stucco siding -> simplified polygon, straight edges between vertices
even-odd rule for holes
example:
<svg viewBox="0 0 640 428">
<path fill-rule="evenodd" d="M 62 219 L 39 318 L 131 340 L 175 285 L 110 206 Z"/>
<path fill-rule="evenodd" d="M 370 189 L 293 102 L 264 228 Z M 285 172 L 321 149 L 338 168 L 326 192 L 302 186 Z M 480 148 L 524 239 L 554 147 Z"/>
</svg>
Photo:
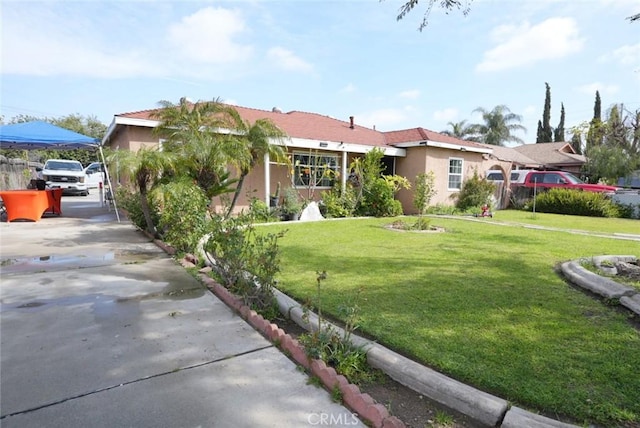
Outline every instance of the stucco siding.
<svg viewBox="0 0 640 428">
<path fill-rule="evenodd" d="M 449 188 L 449 163 L 451 158 L 462 159 L 462 182 L 472 175 L 475 168 L 481 176 L 485 172 L 482 154 L 473 152 L 461 151 L 432 147 L 414 147 L 407 149 L 407 157 L 397 159 L 397 173 L 407 178 L 412 183 L 412 189 L 399 191 L 396 198 L 401 201 L 405 214 L 415 214 L 417 211 L 413 205 L 413 201 L 415 186 L 415 181 L 418 174 L 433 171 L 435 176 L 435 187 L 437 194 L 430 200 L 430 205 L 442 204 L 453 205 L 455 201 L 451 196 L 457 194 L 459 190 Z"/>
</svg>

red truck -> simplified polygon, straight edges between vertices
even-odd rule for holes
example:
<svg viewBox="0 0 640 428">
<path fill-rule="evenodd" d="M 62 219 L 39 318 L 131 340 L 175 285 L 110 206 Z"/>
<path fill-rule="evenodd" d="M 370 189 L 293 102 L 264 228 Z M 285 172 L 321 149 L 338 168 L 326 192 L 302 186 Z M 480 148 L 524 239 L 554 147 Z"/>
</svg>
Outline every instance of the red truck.
<svg viewBox="0 0 640 428">
<path fill-rule="evenodd" d="M 592 192 L 599 192 L 612 194 L 620 189 L 614 186 L 595 184 L 589 184 L 584 182 L 570 173 L 562 171 L 530 171 L 527 175 L 523 183 L 515 186 L 521 186 L 532 189 L 535 187 L 539 189 L 546 189 L 558 187 L 562 188 L 582 190 Z"/>
</svg>

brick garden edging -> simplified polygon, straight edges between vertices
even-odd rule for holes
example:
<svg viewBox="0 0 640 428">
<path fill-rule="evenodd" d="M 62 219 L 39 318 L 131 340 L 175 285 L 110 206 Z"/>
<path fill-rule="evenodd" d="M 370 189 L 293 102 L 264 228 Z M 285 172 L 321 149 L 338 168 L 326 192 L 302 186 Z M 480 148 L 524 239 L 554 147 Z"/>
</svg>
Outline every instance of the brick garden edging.
<svg viewBox="0 0 640 428">
<path fill-rule="evenodd" d="M 468 386 L 426 367 L 420 365 L 375 343 L 353 334 L 352 341 L 356 346 L 368 346 L 367 357 L 372 367 L 380 369 L 401 383 L 454 410 L 460 412 L 485 425 L 506 428 L 518 428 L 526 426 L 541 428 L 579 428 L 577 426 L 539 415 L 509 404 L 504 400 Z M 319 378 L 329 392 L 338 387 L 342 395 L 343 404 L 375 428 L 404 428 L 405 424 L 398 418 L 390 415 L 386 407 L 378 403 L 368 394 L 361 392 L 357 385 L 350 384 L 346 378 L 320 360 L 309 359 L 299 342 L 281 329 L 245 305 L 239 297 L 234 295 L 206 274 L 211 267 L 200 270 L 200 279 L 214 294 L 235 311 L 253 327 L 310 373 Z M 302 310 L 299 304 L 278 290 L 274 290 L 282 313 L 286 315 L 304 328 L 313 330 L 314 313 L 309 313 L 309 319 L 301 325 L 298 312 Z M 186 268 L 195 268 L 197 261 L 196 256 L 188 255 L 179 262 Z M 169 255 L 175 255 L 175 249 L 160 240 L 154 239 L 145 232 L 153 241 Z M 330 324 L 332 328 L 341 332 L 341 328 Z M 418 383 L 407 382 L 407 379 L 415 379 Z M 398 370 L 390 366 L 398 365 Z"/>
<path fill-rule="evenodd" d="M 244 304 L 241 299 L 231 293 L 224 287 L 204 273 L 200 273 L 200 278 L 211 291 L 226 304 L 233 309 L 255 329 L 261 333 L 269 340 L 309 372 L 321 380 L 326 389 L 331 392 L 334 388 L 338 387 L 342 395 L 342 401 L 347 407 L 376 428 L 405 428 L 404 423 L 396 417 L 390 415 L 386 407 L 378 403 L 368 394 L 362 393 L 357 385 L 350 384 L 345 377 L 336 373 L 335 369 L 326 365 L 322 360 L 310 359 L 306 354 L 304 349 L 297 340 Z M 193 263 L 183 260 L 181 264 L 185 267 L 196 267 Z"/>
</svg>

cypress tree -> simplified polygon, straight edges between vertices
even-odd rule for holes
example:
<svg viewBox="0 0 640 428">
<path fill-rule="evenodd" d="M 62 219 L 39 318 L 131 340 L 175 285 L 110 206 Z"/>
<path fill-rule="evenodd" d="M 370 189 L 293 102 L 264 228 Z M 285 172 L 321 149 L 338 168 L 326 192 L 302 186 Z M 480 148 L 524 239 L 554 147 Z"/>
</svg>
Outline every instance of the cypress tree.
<svg viewBox="0 0 640 428">
<path fill-rule="evenodd" d="M 537 136 L 536 143 L 541 143 L 545 141 L 541 141 L 541 137 L 543 133 L 542 121 L 538 120 L 537 127 Z"/>
<path fill-rule="evenodd" d="M 549 83 L 545 82 L 546 89 L 543 116 L 541 125 L 538 129 L 538 133 L 536 143 L 545 143 L 553 141 L 553 131 L 550 125 L 551 98 Z"/>
<path fill-rule="evenodd" d="M 565 111 L 563 103 L 561 103 L 561 110 L 560 121 L 557 127 L 554 131 L 554 141 L 557 142 L 563 142 L 565 139 L 565 131 L 564 127 L 565 119 Z"/>
<path fill-rule="evenodd" d="M 594 106 L 594 115 L 592 120 L 591 120 L 587 136 L 586 147 L 587 151 L 592 147 L 596 146 L 601 144 L 603 138 L 602 131 L 601 108 L 601 101 L 599 91 L 596 91 L 596 94 Z"/>
<path fill-rule="evenodd" d="M 575 132 L 573 135 L 570 143 L 572 147 L 577 154 L 582 154 L 582 145 L 581 136 L 579 132 Z"/>
</svg>

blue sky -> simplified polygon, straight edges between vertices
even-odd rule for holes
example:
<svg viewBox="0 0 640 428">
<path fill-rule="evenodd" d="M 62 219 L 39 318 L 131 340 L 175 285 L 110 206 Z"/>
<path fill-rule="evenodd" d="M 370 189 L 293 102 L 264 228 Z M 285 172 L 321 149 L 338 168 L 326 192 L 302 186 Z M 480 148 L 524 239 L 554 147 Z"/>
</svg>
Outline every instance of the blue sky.
<svg viewBox="0 0 640 428">
<path fill-rule="evenodd" d="M 427 29 L 418 32 L 426 0 L 402 21 L 395 19 L 402 0 L 311 1 L 307 0 L 199 1 L 1 1 L 1 113 L 6 121 L 19 114 L 54 117 L 76 113 L 95 116 L 108 125 L 115 114 L 155 108 L 160 100 L 177 102 L 182 95 L 194 100 L 208 100 L 218 97 L 227 102 L 253 108 L 309 111 L 348 121 L 353 115 L 357 124 L 386 131 L 420 126 L 437 131 L 446 130 L 448 122 L 481 120 L 472 111 L 479 106 L 489 109 L 502 103 L 521 116 L 529 132 L 518 135 L 528 143 L 535 142 L 537 121 L 542 117 L 546 81 L 551 85 L 551 125 L 559 122 L 561 101 L 566 109 L 566 128 L 591 119 L 596 90 L 600 91 L 603 109 L 618 102 L 633 110 L 640 109 L 640 22 L 631 23 L 625 18 L 640 11 L 638 0 L 474 0 L 469 15 L 433 9 Z"/>
</svg>

